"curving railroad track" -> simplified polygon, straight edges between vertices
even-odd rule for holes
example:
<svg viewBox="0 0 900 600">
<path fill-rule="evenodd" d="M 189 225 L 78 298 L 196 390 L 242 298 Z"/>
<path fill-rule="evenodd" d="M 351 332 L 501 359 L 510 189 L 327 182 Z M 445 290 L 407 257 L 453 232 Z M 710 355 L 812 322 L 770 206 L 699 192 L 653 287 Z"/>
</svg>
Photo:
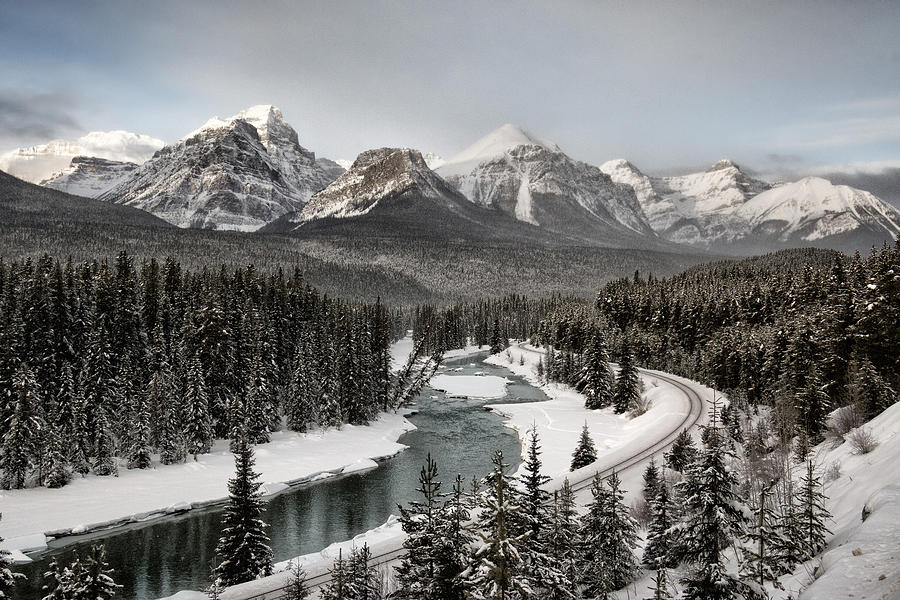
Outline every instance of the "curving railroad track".
<svg viewBox="0 0 900 600">
<path fill-rule="evenodd" d="M 690 405 L 688 412 L 676 428 L 660 439 L 650 440 L 637 452 L 631 456 L 581 479 L 569 482 L 574 491 L 580 491 L 590 487 L 596 474 L 606 477 L 615 472 L 620 472 L 643 462 L 667 449 L 682 430 L 696 425 L 704 414 L 704 401 L 697 390 L 677 379 L 659 372 L 641 369 L 641 372 L 665 382 L 684 393 Z M 240 586 L 224 591 L 220 597 L 224 600 L 277 600 L 283 598 L 287 585 L 282 585 L 263 592 L 258 592 L 245 595 L 240 593 Z M 386 565 L 400 558 L 405 552 L 402 546 L 381 551 L 372 556 L 370 562 L 374 566 Z M 306 583 L 310 590 L 323 586 L 331 581 L 330 572 L 326 572 L 308 577 Z M 519 350 L 533 353 L 537 352 L 518 345 Z"/>
</svg>

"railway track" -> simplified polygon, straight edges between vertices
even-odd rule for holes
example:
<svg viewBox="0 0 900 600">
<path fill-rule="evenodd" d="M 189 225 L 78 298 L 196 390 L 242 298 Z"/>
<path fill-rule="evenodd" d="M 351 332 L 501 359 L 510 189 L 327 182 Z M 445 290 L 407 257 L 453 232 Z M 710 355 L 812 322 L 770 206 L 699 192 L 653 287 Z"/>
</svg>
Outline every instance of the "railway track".
<svg viewBox="0 0 900 600">
<path fill-rule="evenodd" d="M 675 429 L 662 438 L 649 443 L 635 454 L 617 463 L 576 481 L 569 481 L 574 492 L 589 488 L 598 472 L 604 478 L 615 472 L 620 472 L 659 454 L 668 448 L 682 430 L 697 425 L 704 412 L 704 403 L 699 393 L 690 386 L 674 378 L 657 372 L 640 369 L 642 373 L 664 381 L 684 393 L 690 403 L 690 408 L 684 418 Z M 226 590 L 222 595 L 223 600 L 278 600 L 282 598 L 287 586 L 283 586 L 251 595 L 232 595 Z M 400 558 L 404 552 L 403 546 L 379 552 L 371 557 L 370 564 L 377 567 L 386 565 Z M 307 578 L 306 582 L 309 589 L 315 589 L 325 585 L 331 581 L 330 573 L 327 571 Z M 519 346 L 519 350 L 536 353 L 535 351 Z"/>
</svg>

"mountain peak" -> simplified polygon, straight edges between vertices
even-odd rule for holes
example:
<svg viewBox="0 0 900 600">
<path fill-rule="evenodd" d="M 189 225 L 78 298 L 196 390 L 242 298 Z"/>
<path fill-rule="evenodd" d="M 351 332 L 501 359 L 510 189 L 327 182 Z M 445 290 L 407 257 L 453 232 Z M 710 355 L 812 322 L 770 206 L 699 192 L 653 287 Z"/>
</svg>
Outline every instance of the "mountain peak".
<svg viewBox="0 0 900 600">
<path fill-rule="evenodd" d="M 206 131 L 233 127 L 237 120 L 245 121 L 256 129 L 260 139 L 265 144 L 269 141 L 270 133 L 297 141 L 296 131 L 284 120 L 282 112 L 276 106 L 268 104 L 262 104 L 249 107 L 228 118 L 223 118 L 216 116 L 209 119 L 199 128 L 190 133 L 182 139 L 188 139 Z"/>
<path fill-rule="evenodd" d="M 740 170 L 740 167 L 730 159 L 725 158 L 718 161 L 708 168 L 706 172 L 713 172 L 727 169 L 732 168 Z"/>
<path fill-rule="evenodd" d="M 509 150 L 521 146 L 539 146 L 553 152 L 561 152 L 560 148 L 554 143 L 536 137 L 519 126 L 512 124 L 504 124 L 480 139 L 457 155 L 447 161 L 447 164 L 453 163 L 486 162 L 503 155 Z"/>
</svg>

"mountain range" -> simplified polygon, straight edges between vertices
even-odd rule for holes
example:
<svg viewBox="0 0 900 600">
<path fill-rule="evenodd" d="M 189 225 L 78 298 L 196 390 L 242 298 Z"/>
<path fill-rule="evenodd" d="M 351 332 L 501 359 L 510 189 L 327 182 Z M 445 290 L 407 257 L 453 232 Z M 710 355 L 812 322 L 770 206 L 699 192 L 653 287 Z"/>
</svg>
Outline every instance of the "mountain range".
<svg viewBox="0 0 900 600">
<path fill-rule="evenodd" d="M 770 183 L 753 177 L 729 160 L 721 160 L 704 171 L 672 177 L 651 177 L 623 158 L 598 166 L 573 159 L 555 145 L 511 124 L 504 125 L 448 159 L 406 148 L 382 148 L 364 152 L 353 162 L 320 158 L 300 144 L 299 136 L 275 106 L 259 104 L 225 119 L 215 117 L 177 142 L 146 152 L 158 144 L 147 136 L 113 132 L 124 148 L 119 153 L 92 151 L 90 143 L 56 143 L 0 155 L 0 167 L 54 189 L 145 210 L 178 227 L 287 233 L 293 235 L 412 235 L 435 238 L 513 240 L 541 243 L 667 249 L 686 247 L 722 254 L 748 254 L 785 247 L 814 245 L 845 250 L 861 249 L 900 236 L 900 212 L 868 192 L 814 177 L 786 183 Z M 126 152 L 129 140 L 143 152 Z M 53 164 L 53 173 L 35 180 Z"/>
</svg>

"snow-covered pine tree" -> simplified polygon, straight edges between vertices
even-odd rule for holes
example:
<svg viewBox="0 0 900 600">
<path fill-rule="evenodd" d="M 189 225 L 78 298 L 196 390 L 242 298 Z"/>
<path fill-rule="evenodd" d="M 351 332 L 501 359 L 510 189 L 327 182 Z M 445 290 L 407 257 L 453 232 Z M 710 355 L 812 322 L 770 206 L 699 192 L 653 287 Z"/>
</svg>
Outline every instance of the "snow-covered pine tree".
<svg viewBox="0 0 900 600">
<path fill-rule="evenodd" d="M 619 372 L 616 378 L 613 396 L 613 405 L 616 413 L 621 414 L 630 410 L 636 405 L 640 398 L 640 381 L 637 369 L 634 363 L 634 358 L 627 344 L 622 353 L 619 363 Z"/>
<path fill-rule="evenodd" d="M 796 565 L 806 560 L 802 541 L 804 537 L 796 498 L 792 491 L 792 486 L 788 485 L 777 515 L 776 526 L 777 535 L 773 539 L 772 552 L 777 557 L 779 568 L 777 575 L 783 575 L 791 572 Z"/>
<path fill-rule="evenodd" d="M 666 456 L 666 464 L 672 469 L 681 473 L 685 473 L 686 469 L 696 460 L 697 450 L 693 438 L 686 429 L 680 432 L 674 441 L 670 451 Z"/>
<path fill-rule="evenodd" d="M 653 580 L 653 586 L 650 591 L 652 595 L 645 598 L 644 600 L 672 600 L 674 597 L 670 588 L 669 578 L 667 570 L 664 566 L 657 570 Z"/>
<path fill-rule="evenodd" d="M 45 425 L 46 463 L 46 469 L 43 475 L 43 485 L 50 488 L 57 488 L 65 486 L 71 480 L 71 472 L 66 456 L 65 447 L 66 443 L 56 422 L 51 420 Z"/>
<path fill-rule="evenodd" d="M 745 544 L 743 552 L 742 576 L 754 582 L 762 589 L 766 582 L 772 582 L 776 587 L 781 588 L 778 578 L 783 569 L 776 549 L 782 545 L 778 539 L 777 516 L 774 511 L 772 499 L 774 482 L 766 486 L 760 486 L 753 511 L 754 517 L 744 537 Z"/>
<path fill-rule="evenodd" d="M 12 560 L 8 551 L 0 547 L 0 600 L 5 600 L 10 597 L 10 593 L 17 579 L 24 578 L 24 575 L 11 571 Z M 0 544 L 4 539 L 0 537 Z M 0 514 L 0 520 L 2 520 L 2 514 Z"/>
<path fill-rule="evenodd" d="M 491 354 L 497 354 L 501 352 L 506 348 L 507 342 L 503 338 L 499 322 L 499 320 L 495 318 L 492 326 L 490 340 L 490 350 Z"/>
<path fill-rule="evenodd" d="M 371 564 L 372 555 L 368 545 L 364 543 L 362 547 L 354 547 L 347 562 L 347 599 L 352 600 L 383 600 L 381 577 L 376 566 Z"/>
<path fill-rule="evenodd" d="M 41 403 L 41 399 L 33 370 L 22 364 L 13 376 L 12 393 L 12 411 L 5 424 L 5 430 L 0 448 L 0 467 L 3 471 L 2 485 L 3 489 L 15 489 L 24 487 L 27 474 L 37 454 L 37 443 L 44 424 L 38 413 Z"/>
<path fill-rule="evenodd" d="M 521 489 L 520 504 L 528 535 L 523 548 L 523 560 L 526 571 L 531 579 L 531 586 L 534 591 L 554 589 L 562 587 L 562 576 L 557 565 L 550 559 L 547 550 L 547 528 L 550 516 L 550 507 L 551 495 L 542 487 L 551 480 L 540 472 L 542 468 L 540 438 L 534 425 L 529 432 L 529 442 L 524 471 L 520 477 Z"/>
<path fill-rule="evenodd" d="M 288 571 L 290 573 L 287 585 L 282 596 L 283 600 L 306 600 L 309 596 L 309 590 L 306 583 L 307 577 L 304 569 L 299 560 L 289 562 Z"/>
<path fill-rule="evenodd" d="M 600 409 L 612 404 L 615 381 L 609 366 L 609 358 L 607 349 L 602 336 L 596 329 L 584 354 L 583 366 L 580 377 L 580 386 L 586 398 L 585 407 L 589 409 Z"/>
<path fill-rule="evenodd" d="M 482 498 L 481 513 L 478 520 L 480 542 L 466 580 L 469 596 L 474 600 L 524 600 L 530 598 L 532 594 L 527 575 L 522 570 L 523 565 L 520 549 L 527 532 L 515 536 L 512 531 L 517 529 L 516 523 L 522 521 L 517 502 L 505 473 L 507 466 L 503 461 L 502 452 L 498 450 L 493 458 L 494 469 L 486 479 L 487 491 Z"/>
<path fill-rule="evenodd" d="M 106 561 L 105 547 L 98 545 L 93 545 L 85 559 L 76 561 L 70 568 L 72 574 L 69 584 L 72 593 L 70 597 L 76 600 L 107 600 L 116 595 L 116 590 L 123 587 L 115 583 L 112 577 L 113 571 Z"/>
<path fill-rule="evenodd" d="M 824 506 L 825 496 L 821 490 L 822 484 L 814 468 L 813 462 L 811 460 L 806 463 L 807 468 L 805 475 L 801 477 L 800 485 L 798 489 L 799 522 L 802 534 L 801 546 L 802 550 L 802 559 L 807 560 L 818 554 L 825 546 L 825 537 L 830 531 L 825 524 L 832 516 Z"/>
<path fill-rule="evenodd" d="M 684 600 L 727 600 L 752 597 L 751 589 L 726 570 L 724 553 L 745 530 L 748 510 L 736 493 L 737 478 L 728 463 L 733 457 L 720 429 L 712 425 L 707 433 L 703 451 L 689 469 L 684 480 L 678 483 L 676 487 L 684 501 L 684 519 L 670 530 L 674 533 L 673 559 L 692 564 L 693 568 L 681 581 L 685 586 L 683 596 Z"/>
<path fill-rule="evenodd" d="M 796 390 L 794 396 L 794 404 L 798 414 L 798 425 L 801 431 L 807 436 L 811 443 L 817 443 L 821 438 L 821 434 L 824 429 L 825 421 L 830 405 L 830 400 L 821 380 L 819 370 L 814 363 L 807 373 L 803 387 Z"/>
<path fill-rule="evenodd" d="M 873 418 L 895 401 L 898 396 L 880 375 L 868 357 L 858 356 L 850 361 L 849 370 L 849 382 L 847 390 L 847 399 L 855 404 L 867 419 Z"/>
<path fill-rule="evenodd" d="M 632 581 L 640 571 L 634 553 L 637 543 L 637 525 L 624 502 L 624 494 L 620 488 L 620 481 L 616 472 L 609 476 L 605 483 L 598 473 L 593 481 L 592 490 L 593 499 L 582 519 L 581 534 L 584 561 L 582 579 L 587 597 L 602 597 L 616 589 L 620 589 Z"/>
<path fill-rule="evenodd" d="M 217 555 L 223 559 L 216 567 L 214 573 L 215 577 L 222 586 L 229 586 L 269 575 L 272 571 L 272 551 L 269 545 L 269 539 L 265 532 L 266 525 L 261 518 L 263 508 L 260 477 L 253 469 L 254 461 L 252 446 L 242 442 L 235 455 L 235 476 L 228 481 L 229 499 L 223 515 L 223 527 L 216 550 Z"/>
<path fill-rule="evenodd" d="M 672 559 L 671 548 L 671 541 L 669 530 L 674 523 L 673 507 L 669 497 L 668 489 L 663 481 L 658 487 L 656 496 L 651 500 L 652 512 L 652 519 L 648 528 L 647 541 L 643 556 L 643 564 L 650 569 L 668 568 L 674 568 L 678 562 Z"/>
<path fill-rule="evenodd" d="M 586 466 L 596 461 L 597 457 L 596 449 L 588 428 L 587 422 L 585 422 L 580 436 L 578 444 L 573 454 L 573 458 L 570 467 L 570 471 L 574 471 L 578 469 Z"/>
<path fill-rule="evenodd" d="M 116 457 L 116 444 L 108 412 L 103 406 L 97 409 L 95 416 L 96 422 L 96 437 L 94 453 L 93 471 L 95 475 L 102 476 L 118 476 L 118 463 Z"/>
<path fill-rule="evenodd" d="M 644 500 L 651 506 L 658 494 L 660 486 L 664 486 L 665 482 L 661 479 L 661 475 L 653 456 L 644 471 L 643 476 L 643 480 L 644 484 L 642 492 Z"/>
<path fill-rule="evenodd" d="M 471 555 L 471 546 L 474 538 L 470 531 L 469 523 L 470 519 L 469 500 L 463 488 L 464 482 L 461 475 L 457 475 L 452 491 L 441 512 L 438 528 L 438 545 L 436 559 L 437 598 L 444 600 L 463 600 L 465 596 L 465 585 L 461 576 Z"/>
<path fill-rule="evenodd" d="M 439 585 L 438 553 L 441 544 L 440 517 L 442 495 L 440 491 L 441 483 L 437 480 L 438 474 L 437 465 L 429 453 L 419 476 L 419 486 L 416 491 L 420 494 L 421 500 L 411 501 L 407 507 L 399 506 L 401 527 L 406 535 L 403 546 L 406 551 L 396 569 L 396 575 L 398 587 L 397 597 L 412 600 L 441 600 Z"/>
<path fill-rule="evenodd" d="M 128 469 L 148 469 L 151 465 L 151 449 L 150 410 L 145 390 L 137 390 L 132 388 L 127 396 L 130 398 L 131 410 L 128 435 L 127 464 Z"/>
<path fill-rule="evenodd" d="M 320 589 L 319 596 L 320 600 L 350 600 L 349 575 L 349 569 L 348 562 L 343 558 L 342 549 L 339 549 L 338 557 L 334 562 L 329 572 L 330 580 Z"/>
<path fill-rule="evenodd" d="M 156 407 L 159 417 L 159 421 L 156 427 L 159 446 L 160 461 L 164 466 L 185 461 L 186 454 L 182 424 L 178 408 L 175 403 L 175 384 L 174 375 L 166 361 L 162 361 L 150 379 L 147 394 L 149 405 Z"/>
<path fill-rule="evenodd" d="M 547 600 L 570 600 L 577 597 L 579 573 L 580 550 L 581 546 L 578 519 L 573 492 L 566 477 L 560 490 L 554 492 L 549 523 L 546 534 L 546 551 L 550 561 L 562 575 L 561 580 L 547 589 Z"/>
<path fill-rule="evenodd" d="M 206 384 L 200 360 L 195 356 L 189 360 L 185 393 L 185 414 L 184 433 L 187 445 L 187 452 L 193 455 L 195 462 L 198 455 L 207 453 L 211 450 L 213 442 L 213 429 Z"/>
</svg>

